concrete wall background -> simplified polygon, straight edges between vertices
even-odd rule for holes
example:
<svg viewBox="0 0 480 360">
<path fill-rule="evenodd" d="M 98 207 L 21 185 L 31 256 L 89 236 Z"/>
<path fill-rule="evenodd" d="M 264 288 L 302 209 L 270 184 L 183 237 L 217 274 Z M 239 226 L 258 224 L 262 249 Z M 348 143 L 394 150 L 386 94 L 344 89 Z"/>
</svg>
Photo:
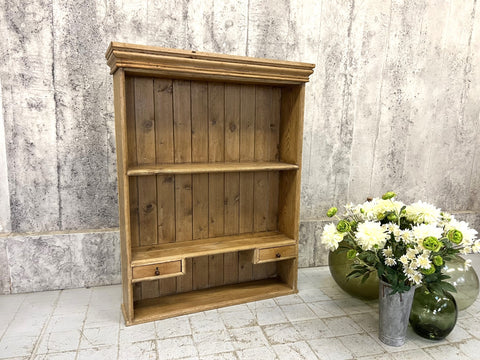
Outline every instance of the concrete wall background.
<svg viewBox="0 0 480 360">
<path fill-rule="evenodd" d="M 310 62 L 317 64 L 315 72 L 307 86 L 302 183 L 300 266 L 326 265 L 326 252 L 318 245 L 326 208 L 349 201 L 358 202 L 393 188 L 405 202 L 422 199 L 454 213 L 480 228 L 480 7 L 476 1 L 292 0 L 261 1 L 253 0 L 189 0 L 83 1 L 35 0 L 27 2 L 8 0 L 0 3 L 0 175 L 0 292 L 6 293 L 115 283 L 119 282 L 119 252 L 112 84 L 104 54 L 110 40 L 231 54 Z"/>
</svg>

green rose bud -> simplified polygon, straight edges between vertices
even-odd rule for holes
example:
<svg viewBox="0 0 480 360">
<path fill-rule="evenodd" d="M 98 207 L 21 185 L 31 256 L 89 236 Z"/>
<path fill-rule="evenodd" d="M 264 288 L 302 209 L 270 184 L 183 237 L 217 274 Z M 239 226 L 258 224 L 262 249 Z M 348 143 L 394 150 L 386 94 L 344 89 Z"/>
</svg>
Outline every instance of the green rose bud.
<svg viewBox="0 0 480 360">
<path fill-rule="evenodd" d="M 336 229 L 341 233 L 349 232 L 351 229 L 350 223 L 348 221 L 344 220 L 340 220 L 338 224 L 337 225 Z"/>
<path fill-rule="evenodd" d="M 385 218 L 385 214 L 381 213 L 380 212 L 377 216 L 377 219 L 380 221 L 384 219 Z"/>
<path fill-rule="evenodd" d="M 431 268 L 426 269 L 422 269 L 421 272 L 422 274 L 427 275 L 433 274 L 435 272 L 435 268 L 432 264 L 432 266 L 429 267 Z"/>
<path fill-rule="evenodd" d="M 350 260 L 355 258 L 357 254 L 356 250 L 352 249 L 351 249 L 347 251 L 347 258 L 350 259 Z"/>
<path fill-rule="evenodd" d="M 450 230 L 447 234 L 447 239 L 455 244 L 459 244 L 461 243 L 463 239 L 463 235 L 461 231 L 457 230 Z"/>
<path fill-rule="evenodd" d="M 391 199 L 392 198 L 396 196 L 396 194 L 394 192 L 390 191 L 382 195 L 382 199 L 385 200 Z"/>
<path fill-rule="evenodd" d="M 423 247 L 428 250 L 434 251 L 435 252 L 439 251 L 442 246 L 442 243 L 436 238 L 432 236 L 428 237 L 423 240 Z"/>
<path fill-rule="evenodd" d="M 433 257 L 433 262 L 435 266 L 442 266 L 444 262 L 442 257 L 439 255 L 437 255 Z"/>
<path fill-rule="evenodd" d="M 390 213 L 387 217 L 388 220 L 394 222 L 398 220 L 398 218 L 396 214 L 392 213 Z"/>
<path fill-rule="evenodd" d="M 333 217 L 337 212 L 337 208 L 335 207 L 331 207 L 327 212 L 327 216 L 329 217 Z"/>
</svg>

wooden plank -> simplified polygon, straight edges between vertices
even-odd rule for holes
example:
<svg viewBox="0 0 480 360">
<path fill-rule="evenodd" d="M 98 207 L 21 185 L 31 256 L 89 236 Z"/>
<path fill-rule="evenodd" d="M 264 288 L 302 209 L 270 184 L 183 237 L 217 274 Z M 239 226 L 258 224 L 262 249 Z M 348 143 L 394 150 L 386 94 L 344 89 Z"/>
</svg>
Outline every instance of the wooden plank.
<svg viewBox="0 0 480 360">
<path fill-rule="evenodd" d="M 199 163 L 208 163 L 208 87 L 207 83 L 192 82 L 191 87 L 192 128 L 192 162 Z M 208 174 L 194 174 L 193 177 L 193 239 L 201 239 L 208 238 L 209 234 L 208 205 Z M 192 285 L 193 290 L 208 288 L 208 256 L 197 257 L 192 259 L 192 270 L 193 274 Z"/>
<path fill-rule="evenodd" d="M 240 85 L 225 84 L 225 161 L 240 161 L 239 147 L 240 135 Z M 225 177 L 225 222 L 224 227 L 225 231 L 225 235 L 239 234 L 239 217 L 240 183 L 239 173 L 227 173 Z M 224 254 L 224 284 L 233 284 L 238 282 L 239 262 L 239 256 L 238 252 Z"/>
<path fill-rule="evenodd" d="M 126 77 L 125 80 L 126 128 L 128 155 L 127 163 L 129 167 L 136 166 L 138 165 L 137 159 L 136 142 L 136 132 L 135 109 L 135 83 L 133 77 Z M 129 184 L 130 184 L 129 190 L 130 212 L 131 246 L 136 247 L 140 246 L 139 237 L 139 226 L 138 228 L 139 220 L 138 193 L 137 178 L 130 178 Z"/>
<path fill-rule="evenodd" d="M 115 132 L 116 142 L 117 164 L 118 194 L 120 230 L 121 258 L 122 291 L 123 297 L 123 311 L 126 322 L 131 322 L 134 316 L 133 307 L 133 290 L 131 284 L 131 273 L 130 269 L 131 257 L 131 219 L 128 215 L 130 212 L 130 203 L 129 196 L 130 192 L 128 179 L 126 175 L 126 171 L 128 166 L 128 155 L 129 147 L 127 133 L 126 85 L 124 72 L 122 70 L 115 73 L 113 77 L 115 121 Z"/>
<path fill-rule="evenodd" d="M 269 138 L 268 142 L 269 146 L 269 155 L 268 159 L 270 160 L 279 161 L 279 143 L 280 121 L 281 113 L 280 115 L 281 101 L 281 88 L 272 88 L 272 95 L 271 118 L 269 129 L 270 129 L 269 134 L 268 133 Z M 268 205 L 267 226 L 267 230 L 272 231 L 277 229 L 278 218 L 279 174 L 278 172 L 268 172 Z"/>
<path fill-rule="evenodd" d="M 294 87 L 286 88 L 282 89 L 281 112 L 280 137 L 280 160 L 298 164 L 299 168 L 297 171 L 281 172 L 279 179 L 279 188 L 278 217 L 278 229 L 287 236 L 296 240 L 298 254 L 299 221 L 300 211 L 301 170 L 303 131 L 303 119 L 305 87 L 301 85 Z M 288 261 L 278 265 L 278 274 L 291 286 L 296 289 L 298 268 L 298 259 Z"/>
<path fill-rule="evenodd" d="M 174 139 L 175 153 L 174 159 L 176 163 L 191 162 L 192 145 L 191 140 L 191 85 L 189 81 L 173 80 L 173 87 L 174 130 Z M 175 216 L 176 242 L 188 241 L 192 240 L 192 215 L 193 211 L 192 202 L 192 175 L 175 175 Z M 177 292 L 183 292 L 192 290 L 192 265 L 191 258 L 185 262 L 185 275 L 177 279 Z"/>
<path fill-rule="evenodd" d="M 209 162 L 224 162 L 225 140 L 224 132 L 225 124 L 225 88 L 223 83 L 208 83 L 208 93 L 209 153 Z M 209 174 L 209 237 L 214 237 L 224 235 L 224 174 Z M 209 286 L 218 286 L 223 284 L 223 269 L 224 263 L 223 258 L 223 254 L 209 256 Z"/>
<path fill-rule="evenodd" d="M 153 79 L 149 78 L 135 78 L 134 83 L 135 91 L 135 101 L 136 145 L 137 161 L 139 165 L 155 163 L 155 123 L 153 85 Z M 157 224 L 156 179 L 154 176 L 141 177 L 137 179 L 138 193 L 139 229 L 139 242 L 141 246 L 153 244 L 157 244 Z M 158 282 L 146 282 L 141 284 L 142 290 L 142 299 L 159 296 L 159 290 Z"/>
<path fill-rule="evenodd" d="M 240 162 L 247 161 L 255 161 L 254 147 L 255 123 L 255 86 L 242 85 L 240 89 L 240 121 L 239 144 L 239 156 Z M 248 233 L 253 232 L 254 216 L 253 206 L 254 204 L 254 174 L 251 172 L 243 172 L 239 174 L 239 233 Z M 249 281 L 253 279 L 253 266 L 248 255 L 246 252 L 239 252 L 239 282 Z"/>
<path fill-rule="evenodd" d="M 156 136 L 156 163 L 174 163 L 174 131 L 173 108 L 173 82 L 169 79 L 154 79 L 155 130 Z M 156 176 L 157 190 L 157 243 L 175 242 L 175 199 L 174 176 L 168 175 Z M 159 291 L 160 295 L 172 294 L 176 292 L 176 278 L 159 279 Z"/>
<path fill-rule="evenodd" d="M 298 169 L 298 165 L 272 161 L 242 161 L 240 162 L 203 163 L 171 164 L 167 164 L 140 166 L 131 167 L 127 173 L 130 176 L 145 176 L 159 174 L 171 175 L 178 174 L 195 174 L 218 173 L 244 172 L 263 171 L 274 171 L 293 170 Z"/>
<path fill-rule="evenodd" d="M 289 238 L 283 234 L 278 232 L 264 232 L 258 233 L 243 234 L 219 237 L 166 244 L 162 244 L 137 248 L 133 253 L 132 266 L 138 266 L 170 261 L 177 260 L 183 258 L 189 258 L 201 256 L 221 254 L 229 252 L 251 250 L 251 249 L 291 245 L 295 243 L 294 239 Z"/>
<path fill-rule="evenodd" d="M 153 299 L 136 302 L 136 306 L 135 319 L 126 325 L 131 325 L 178 316 L 184 315 L 201 311 L 239 304 L 252 301 L 256 301 L 284 295 L 292 294 L 297 292 L 289 286 L 283 283 L 278 278 L 258 281 L 242 283 L 242 284 L 229 285 L 191 292 Z"/>
</svg>

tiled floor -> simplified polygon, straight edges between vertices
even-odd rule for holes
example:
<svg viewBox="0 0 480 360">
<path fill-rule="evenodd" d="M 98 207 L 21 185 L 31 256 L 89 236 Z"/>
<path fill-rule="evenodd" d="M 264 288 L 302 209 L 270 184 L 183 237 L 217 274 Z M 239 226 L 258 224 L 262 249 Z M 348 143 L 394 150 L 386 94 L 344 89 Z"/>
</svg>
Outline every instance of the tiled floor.
<svg viewBox="0 0 480 360">
<path fill-rule="evenodd" d="M 365 302 L 352 298 L 337 287 L 331 278 L 327 268 L 310 268 L 299 270 L 299 294 L 184 316 L 126 328 L 123 324 L 120 311 L 120 286 L 113 286 L 27 294 L 0 296 L 0 359 L 70 359 L 74 360 L 113 359 L 253 359 L 257 360 L 280 359 L 391 359 L 479 359 L 480 337 L 480 300 L 460 314 L 456 329 L 444 340 L 436 343 L 419 337 L 409 329 L 407 343 L 398 349 L 384 345 L 377 339 L 377 301 Z"/>
</svg>

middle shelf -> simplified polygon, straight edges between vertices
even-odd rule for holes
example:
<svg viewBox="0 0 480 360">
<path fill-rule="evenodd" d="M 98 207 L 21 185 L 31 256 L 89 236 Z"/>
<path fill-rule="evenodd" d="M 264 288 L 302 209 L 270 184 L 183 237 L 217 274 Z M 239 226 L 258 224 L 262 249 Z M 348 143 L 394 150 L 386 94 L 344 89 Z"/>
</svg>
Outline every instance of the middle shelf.
<svg viewBox="0 0 480 360">
<path fill-rule="evenodd" d="M 261 232 L 259 233 L 252 233 L 195 240 L 140 247 L 133 250 L 131 266 L 135 267 L 176 260 L 201 256 L 218 254 L 231 252 L 287 246 L 294 246 L 297 242 L 280 232 Z"/>
<path fill-rule="evenodd" d="M 284 170 L 297 170 L 299 165 L 282 162 L 247 161 L 249 162 L 225 162 L 203 163 L 183 163 L 161 164 L 142 165 L 130 167 L 127 171 L 127 176 L 143 176 L 161 174 L 165 175 L 188 174 L 214 173 L 237 172 L 281 171 Z"/>
</svg>

